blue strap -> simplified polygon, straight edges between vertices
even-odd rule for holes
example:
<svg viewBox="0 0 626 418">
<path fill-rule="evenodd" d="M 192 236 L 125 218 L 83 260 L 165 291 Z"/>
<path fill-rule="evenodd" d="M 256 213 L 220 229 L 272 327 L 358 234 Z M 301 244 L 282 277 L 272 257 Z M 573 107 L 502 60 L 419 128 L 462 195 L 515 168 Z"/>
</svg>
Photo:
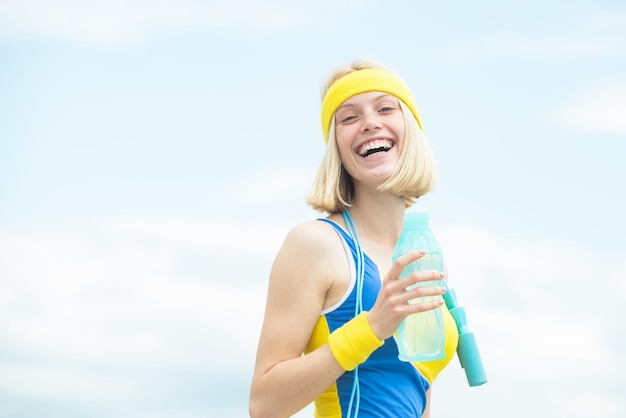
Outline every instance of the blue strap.
<svg viewBox="0 0 626 418">
<path fill-rule="evenodd" d="M 364 256 L 354 222 L 347 208 L 343 213 L 344 220 L 349 233 L 353 240 L 356 252 L 356 288 L 355 317 L 363 311 L 363 298 L 362 298 L 364 278 L 364 267 L 365 265 Z M 354 370 L 354 382 L 349 404 L 347 418 L 350 418 L 354 402 L 356 401 L 353 418 L 357 418 L 360 406 L 360 387 L 358 373 L 359 367 L 357 366 Z"/>
</svg>

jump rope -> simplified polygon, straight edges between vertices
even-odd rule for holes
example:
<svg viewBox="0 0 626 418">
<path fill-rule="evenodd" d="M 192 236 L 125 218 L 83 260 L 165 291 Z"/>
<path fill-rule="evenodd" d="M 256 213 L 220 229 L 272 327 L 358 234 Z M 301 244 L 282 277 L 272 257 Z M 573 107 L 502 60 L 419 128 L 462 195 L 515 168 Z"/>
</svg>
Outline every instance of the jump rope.
<svg viewBox="0 0 626 418">
<path fill-rule="evenodd" d="M 363 310 L 363 302 L 362 298 L 364 278 L 364 255 L 356 229 L 356 227 L 348 210 L 346 209 L 343 213 L 343 218 L 348 230 L 348 232 L 353 239 L 355 245 L 356 255 L 356 295 L 355 310 L 354 317 L 358 316 Z M 359 367 L 358 365 L 354 370 L 353 385 L 347 412 L 347 418 L 357 418 L 360 405 L 360 389 L 358 373 Z M 353 406 L 354 406 L 354 415 L 351 415 Z"/>
</svg>

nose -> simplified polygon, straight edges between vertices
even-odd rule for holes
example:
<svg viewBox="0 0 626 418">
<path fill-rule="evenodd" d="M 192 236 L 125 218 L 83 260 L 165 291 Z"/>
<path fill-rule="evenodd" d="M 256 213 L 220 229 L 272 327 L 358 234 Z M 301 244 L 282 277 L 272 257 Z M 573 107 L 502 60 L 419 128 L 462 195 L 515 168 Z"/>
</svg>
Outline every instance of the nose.
<svg viewBox="0 0 626 418">
<path fill-rule="evenodd" d="M 374 112 L 370 112 L 365 114 L 362 119 L 362 123 L 360 131 L 364 133 L 381 129 L 382 125 L 378 114 Z"/>
</svg>

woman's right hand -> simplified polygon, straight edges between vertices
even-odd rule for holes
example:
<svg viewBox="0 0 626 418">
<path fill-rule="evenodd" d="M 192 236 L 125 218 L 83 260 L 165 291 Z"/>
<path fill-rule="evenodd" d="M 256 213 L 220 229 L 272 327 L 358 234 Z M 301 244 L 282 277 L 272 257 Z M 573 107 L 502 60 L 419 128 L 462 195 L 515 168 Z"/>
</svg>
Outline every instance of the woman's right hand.
<svg viewBox="0 0 626 418">
<path fill-rule="evenodd" d="M 413 272 L 401 278 L 400 275 L 405 267 L 425 255 L 424 250 L 415 250 L 397 258 L 388 273 L 382 281 L 382 285 L 374 305 L 367 315 L 368 320 L 373 331 L 379 339 L 384 340 L 392 336 L 404 318 L 410 314 L 435 309 L 445 302 L 440 298 L 430 301 L 409 304 L 409 300 L 427 296 L 439 296 L 446 292 L 445 288 L 438 286 L 417 286 L 407 291 L 407 288 L 421 282 L 430 281 L 438 281 L 444 278 L 444 273 L 431 270 Z"/>
</svg>

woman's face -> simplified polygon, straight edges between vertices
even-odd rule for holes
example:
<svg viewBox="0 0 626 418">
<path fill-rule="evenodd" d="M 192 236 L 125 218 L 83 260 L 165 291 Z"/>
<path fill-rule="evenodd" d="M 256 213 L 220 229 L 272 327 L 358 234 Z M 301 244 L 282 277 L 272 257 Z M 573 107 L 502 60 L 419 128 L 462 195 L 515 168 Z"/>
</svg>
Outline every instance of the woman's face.
<svg viewBox="0 0 626 418">
<path fill-rule="evenodd" d="M 356 183 L 370 184 L 375 187 L 381 184 L 395 172 L 404 135 L 405 127 L 403 114 L 399 104 L 399 100 L 393 95 L 377 91 L 373 91 L 355 95 L 345 101 L 335 112 L 335 134 L 340 157 L 344 167 Z"/>
</svg>

